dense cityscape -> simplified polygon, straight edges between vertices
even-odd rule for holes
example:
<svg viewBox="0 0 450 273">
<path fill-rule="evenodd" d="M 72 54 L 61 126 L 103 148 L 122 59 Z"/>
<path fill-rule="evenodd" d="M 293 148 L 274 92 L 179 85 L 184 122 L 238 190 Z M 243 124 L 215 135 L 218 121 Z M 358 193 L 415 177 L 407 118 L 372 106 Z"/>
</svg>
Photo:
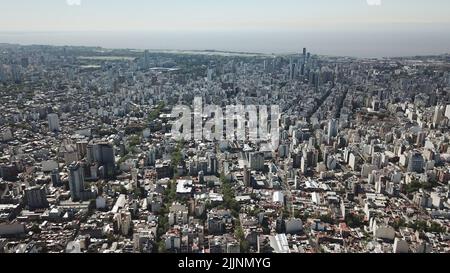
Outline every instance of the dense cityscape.
<svg viewBox="0 0 450 273">
<path fill-rule="evenodd" d="M 299 54 L 277 55 L 214 51 L 157 51 L 87 47 L 0 44 L 0 253 L 450 253 L 450 55 L 376 59 L 322 56 L 299 46 Z M 171 129 L 177 118 L 172 111 L 175 105 L 193 105 L 194 98 L 201 98 L 205 105 L 278 105 L 281 111 L 278 148 L 268 150 L 263 142 L 228 139 L 214 140 L 174 139 Z M 202 115 L 203 126 L 210 116 Z"/>
</svg>

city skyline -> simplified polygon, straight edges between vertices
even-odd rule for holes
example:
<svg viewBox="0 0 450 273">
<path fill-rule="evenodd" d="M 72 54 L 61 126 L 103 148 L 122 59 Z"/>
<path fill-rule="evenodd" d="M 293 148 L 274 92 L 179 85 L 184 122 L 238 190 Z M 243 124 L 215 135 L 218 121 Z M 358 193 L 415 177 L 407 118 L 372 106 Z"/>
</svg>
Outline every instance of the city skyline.
<svg viewBox="0 0 450 273">
<path fill-rule="evenodd" d="M 342 2 L 324 0 L 316 1 L 297 1 L 285 0 L 280 2 L 250 0 L 244 1 L 178 1 L 108 1 L 98 0 L 82 1 L 54 0 L 38 1 L 21 0 L 4 2 L 3 7 L 4 13 L 0 19 L 0 42 L 8 43 L 99 46 L 111 48 L 199 50 L 211 49 L 229 51 L 241 51 L 263 53 L 296 53 L 300 45 L 316 48 L 318 54 L 363 57 L 382 57 L 439 54 L 447 53 L 450 46 L 450 39 L 447 34 L 450 30 L 450 4 L 446 1 L 381 1 L 381 5 L 370 5 L 371 1 L 359 0 L 350 0 Z"/>
<path fill-rule="evenodd" d="M 422 1 L 388 0 L 307 1 L 303 0 L 157 0 L 139 1 L 73 0 L 11 1 L 2 0 L 0 23 L 0 222 L 0 256 L 7 254 L 146 254 L 153 267 L 176 272 L 279 270 L 281 265 L 302 264 L 302 254 L 349 254 L 450 254 L 450 35 L 450 2 L 441 0 Z M 404 272 L 408 263 L 394 257 Z M 127 255 L 125 266 L 137 264 Z M 316 269 L 325 267 L 308 257 Z M 329 259 L 330 268 L 340 264 Z M 96 260 L 95 264 L 118 264 Z"/>
</svg>

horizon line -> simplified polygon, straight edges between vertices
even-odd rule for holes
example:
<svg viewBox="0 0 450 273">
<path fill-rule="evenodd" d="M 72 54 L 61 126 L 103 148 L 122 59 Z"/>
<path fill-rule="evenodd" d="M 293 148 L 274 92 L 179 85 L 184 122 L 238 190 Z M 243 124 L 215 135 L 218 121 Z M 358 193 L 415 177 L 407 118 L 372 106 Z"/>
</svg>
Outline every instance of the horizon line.
<svg viewBox="0 0 450 273">
<path fill-rule="evenodd" d="M 30 43 L 21 43 L 1 42 L 0 40 L 0 45 L 19 46 L 31 47 L 32 46 L 61 47 L 73 47 L 94 48 L 98 48 L 108 50 L 128 50 L 143 51 L 147 50 L 152 52 L 159 53 L 175 54 L 178 52 L 187 54 L 194 53 L 190 55 L 206 55 L 204 54 L 198 54 L 202 52 L 215 53 L 224 53 L 248 55 L 248 57 L 253 57 L 257 56 L 261 57 L 265 56 L 269 57 L 284 56 L 289 56 L 299 54 L 301 53 L 301 49 L 297 52 L 270 53 L 266 52 L 256 52 L 238 51 L 214 49 L 173 49 L 151 48 L 146 48 L 114 47 L 108 47 L 96 45 L 73 45 L 67 44 L 63 45 L 59 44 L 52 44 Z M 450 55 L 450 51 L 437 54 L 415 54 L 409 55 L 387 56 L 373 57 L 365 56 L 367 57 L 344 55 L 318 54 L 310 52 L 312 55 L 321 57 L 338 58 L 367 59 L 393 59 L 400 58 L 423 57 L 434 57 L 445 56 Z M 2 33 L 0 30 L 0 34 Z"/>
</svg>

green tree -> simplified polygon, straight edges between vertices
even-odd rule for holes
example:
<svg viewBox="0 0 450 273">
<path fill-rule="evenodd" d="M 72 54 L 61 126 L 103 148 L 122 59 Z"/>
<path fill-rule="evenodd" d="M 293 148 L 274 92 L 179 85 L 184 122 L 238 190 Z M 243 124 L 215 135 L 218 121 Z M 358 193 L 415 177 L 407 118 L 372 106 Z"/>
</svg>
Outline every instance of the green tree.
<svg viewBox="0 0 450 273">
<path fill-rule="evenodd" d="M 331 224 L 335 224 L 335 220 L 331 215 L 327 214 L 328 215 L 321 215 L 319 219 L 323 222 L 326 223 Z"/>
<path fill-rule="evenodd" d="M 149 113 L 148 117 L 148 121 L 151 122 L 155 120 L 160 117 L 161 112 L 164 108 L 165 107 L 165 103 L 162 101 L 161 101 L 156 108 Z"/>
<path fill-rule="evenodd" d="M 362 227 L 364 224 L 364 216 L 352 213 L 346 215 L 346 222 L 349 227 L 354 228 Z"/>
</svg>

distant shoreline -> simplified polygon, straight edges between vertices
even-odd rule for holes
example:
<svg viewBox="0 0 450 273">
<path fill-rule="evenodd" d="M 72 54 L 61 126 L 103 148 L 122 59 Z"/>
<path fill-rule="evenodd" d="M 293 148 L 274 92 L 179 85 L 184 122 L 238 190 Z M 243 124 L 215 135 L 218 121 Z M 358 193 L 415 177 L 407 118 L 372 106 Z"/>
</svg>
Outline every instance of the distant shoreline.
<svg viewBox="0 0 450 273">
<path fill-rule="evenodd" d="M 16 46 L 27 47 L 53 47 L 57 48 L 64 47 L 97 50 L 101 50 L 105 53 L 116 51 L 128 51 L 138 53 L 144 53 L 147 49 L 150 53 L 171 54 L 200 55 L 239 57 L 260 57 L 264 58 L 277 57 L 287 57 L 299 55 L 301 50 L 297 53 L 293 52 L 279 53 L 267 53 L 231 51 L 212 49 L 206 49 L 202 50 L 198 49 L 174 49 L 130 48 L 110 48 L 101 46 L 83 45 L 67 45 L 51 44 L 29 43 L 12 43 L 0 41 L 0 47 Z M 369 57 L 348 56 L 342 55 L 312 54 L 320 57 L 331 58 L 343 58 L 358 59 L 362 60 L 367 59 L 367 60 L 396 59 L 419 58 L 436 57 L 441 57 L 450 56 L 450 53 L 443 53 L 439 54 L 410 55 L 400 56 Z M 0 39 L 2 33 L 0 31 Z"/>
</svg>

